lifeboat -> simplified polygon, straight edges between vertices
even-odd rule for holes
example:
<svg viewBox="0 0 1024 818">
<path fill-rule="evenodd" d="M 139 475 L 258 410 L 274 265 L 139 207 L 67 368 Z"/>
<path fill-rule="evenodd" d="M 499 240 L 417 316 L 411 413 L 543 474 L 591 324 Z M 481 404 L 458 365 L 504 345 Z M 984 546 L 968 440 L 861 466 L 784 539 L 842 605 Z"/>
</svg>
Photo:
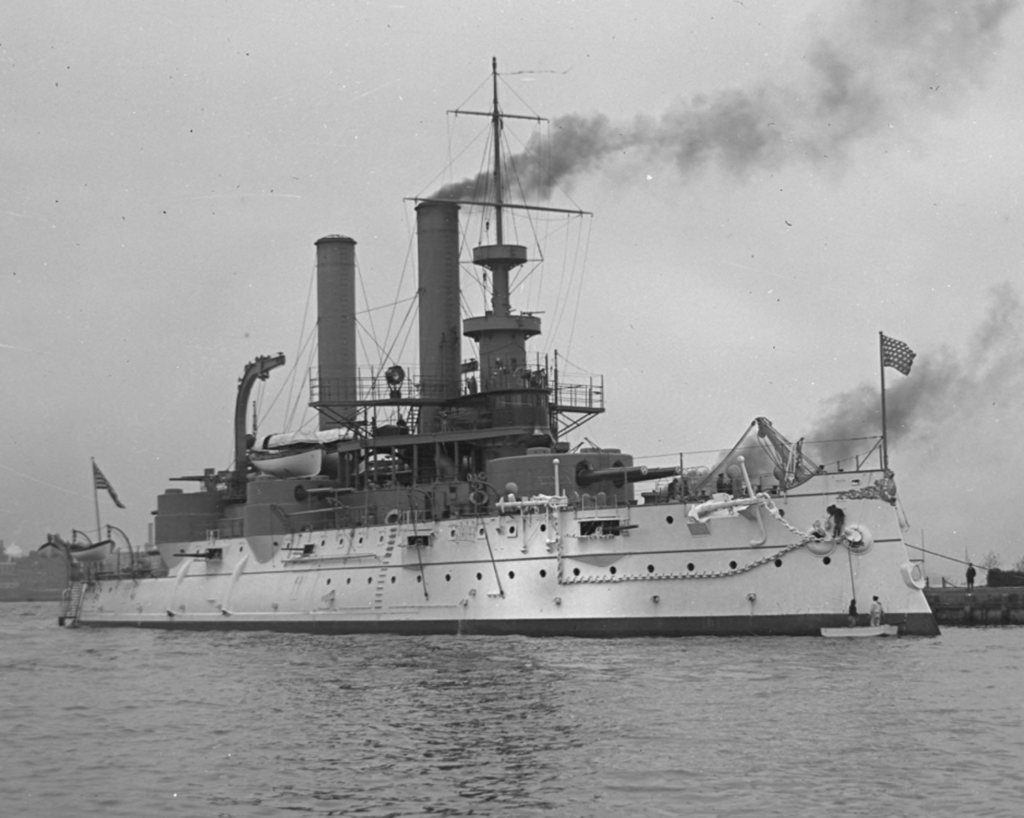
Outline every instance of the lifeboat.
<svg viewBox="0 0 1024 818">
<path fill-rule="evenodd" d="M 250 461 L 260 473 L 277 478 L 292 478 L 311 477 L 320 473 L 322 467 L 323 451 L 319 442 L 298 442 L 279 447 L 249 450 Z"/>
<path fill-rule="evenodd" d="M 70 545 L 69 552 L 71 556 L 76 562 L 83 563 L 88 563 L 99 562 L 110 556 L 113 551 L 114 545 L 112 540 L 104 540 L 93 544 L 82 546 Z"/>
</svg>

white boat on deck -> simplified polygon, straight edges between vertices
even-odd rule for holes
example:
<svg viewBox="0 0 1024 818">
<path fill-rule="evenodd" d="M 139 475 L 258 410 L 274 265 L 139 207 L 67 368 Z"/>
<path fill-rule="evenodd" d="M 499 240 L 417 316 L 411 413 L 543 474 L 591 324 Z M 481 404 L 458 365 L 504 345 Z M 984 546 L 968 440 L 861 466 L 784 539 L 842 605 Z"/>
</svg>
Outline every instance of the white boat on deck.
<svg viewBox="0 0 1024 818">
<path fill-rule="evenodd" d="M 294 478 L 311 477 L 317 475 L 322 468 L 323 450 L 319 443 L 315 442 L 295 443 L 276 448 L 250 450 L 249 455 L 250 462 L 262 474 L 277 478 Z"/>
<path fill-rule="evenodd" d="M 93 544 L 82 546 L 70 545 L 69 552 L 71 556 L 76 562 L 83 563 L 90 563 L 101 562 L 112 554 L 114 549 L 114 543 L 110 540 L 104 540 Z"/>
</svg>

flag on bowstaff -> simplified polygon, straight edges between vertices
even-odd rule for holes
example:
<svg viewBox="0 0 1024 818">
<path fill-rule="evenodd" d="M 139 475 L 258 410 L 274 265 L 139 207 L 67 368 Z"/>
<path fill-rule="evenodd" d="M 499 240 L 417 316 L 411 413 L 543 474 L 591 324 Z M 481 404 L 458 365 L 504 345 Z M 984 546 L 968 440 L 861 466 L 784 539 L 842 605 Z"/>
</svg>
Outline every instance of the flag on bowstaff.
<svg viewBox="0 0 1024 818">
<path fill-rule="evenodd" d="M 881 336 L 882 356 L 883 366 L 888 366 L 896 369 L 904 375 L 909 375 L 916 353 L 912 351 L 906 343 L 883 335 Z"/>
<path fill-rule="evenodd" d="M 95 490 L 106 490 L 115 504 L 119 508 L 124 509 L 125 507 L 118 497 L 114 489 L 97 465 L 93 461 L 94 485 Z"/>
</svg>

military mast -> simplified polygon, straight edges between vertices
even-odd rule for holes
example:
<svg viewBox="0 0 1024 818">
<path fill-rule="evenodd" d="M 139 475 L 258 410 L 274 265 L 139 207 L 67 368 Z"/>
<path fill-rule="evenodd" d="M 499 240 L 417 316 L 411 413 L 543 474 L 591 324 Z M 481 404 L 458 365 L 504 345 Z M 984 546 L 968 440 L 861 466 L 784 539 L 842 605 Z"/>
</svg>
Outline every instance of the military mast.
<svg viewBox="0 0 1024 818">
<path fill-rule="evenodd" d="M 533 315 L 512 315 L 509 289 L 510 271 L 527 261 L 527 247 L 516 244 L 506 244 L 504 238 L 504 186 L 501 150 L 502 121 L 504 117 L 539 120 L 541 118 L 503 114 L 499 109 L 496 57 L 492 63 L 493 102 L 490 114 L 494 144 L 493 179 L 493 201 L 488 204 L 494 209 L 495 244 L 478 246 L 473 251 L 473 263 L 490 270 L 492 285 L 491 309 L 484 316 L 467 318 L 464 322 L 463 334 L 478 342 L 482 390 L 522 387 L 523 382 L 515 384 L 512 379 L 527 366 L 526 339 L 541 334 L 541 320 Z"/>
<path fill-rule="evenodd" d="M 469 198 L 413 199 L 419 203 L 427 203 L 481 207 L 493 210 L 494 243 L 474 247 L 472 262 L 490 272 L 491 288 L 490 308 L 483 315 L 465 318 L 462 323 L 462 334 L 478 343 L 479 384 L 473 382 L 470 395 L 464 396 L 459 403 L 475 406 L 492 427 L 506 427 L 511 434 L 491 452 L 492 457 L 504 449 L 506 454 L 524 445 L 545 445 L 559 437 L 558 419 L 566 414 L 579 417 L 568 426 L 572 429 L 603 410 L 603 387 L 565 392 L 571 399 L 563 405 L 559 398 L 557 385 L 549 380 L 546 365 L 531 368 L 526 351 L 526 340 L 541 334 L 541 319 L 534 314 L 513 312 L 510 295 L 511 272 L 528 261 L 527 247 L 505 241 L 505 216 L 508 209 L 588 215 L 585 211 L 511 202 L 506 194 L 505 166 L 502 155 L 502 135 L 504 119 L 518 119 L 544 122 L 542 117 L 504 113 L 499 105 L 497 59 L 492 57 L 492 104 L 487 111 L 457 110 L 449 112 L 459 115 L 484 116 L 490 118 L 493 143 L 493 160 L 486 190 L 472 192 Z"/>
</svg>

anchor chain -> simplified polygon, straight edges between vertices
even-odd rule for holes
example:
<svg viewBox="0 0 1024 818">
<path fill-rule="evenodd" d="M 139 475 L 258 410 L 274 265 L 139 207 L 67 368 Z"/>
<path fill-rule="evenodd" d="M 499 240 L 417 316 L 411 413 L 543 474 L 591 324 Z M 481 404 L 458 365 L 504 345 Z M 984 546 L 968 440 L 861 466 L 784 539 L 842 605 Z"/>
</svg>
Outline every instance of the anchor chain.
<svg viewBox="0 0 1024 818">
<path fill-rule="evenodd" d="M 814 528 L 805 533 L 788 522 L 768 495 L 761 493 L 755 497 L 763 507 L 783 526 L 800 539 L 796 542 L 782 547 L 778 550 L 745 565 L 716 571 L 660 573 L 654 572 L 642 574 L 602 575 L 593 575 L 567 578 L 564 574 L 564 560 L 560 543 L 558 550 L 558 573 L 557 580 L 559 584 L 602 583 L 609 583 L 631 581 L 645 581 L 663 579 L 697 579 L 718 578 L 743 574 L 767 563 L 772 562 L 818 538 Z"/>
</svg>

